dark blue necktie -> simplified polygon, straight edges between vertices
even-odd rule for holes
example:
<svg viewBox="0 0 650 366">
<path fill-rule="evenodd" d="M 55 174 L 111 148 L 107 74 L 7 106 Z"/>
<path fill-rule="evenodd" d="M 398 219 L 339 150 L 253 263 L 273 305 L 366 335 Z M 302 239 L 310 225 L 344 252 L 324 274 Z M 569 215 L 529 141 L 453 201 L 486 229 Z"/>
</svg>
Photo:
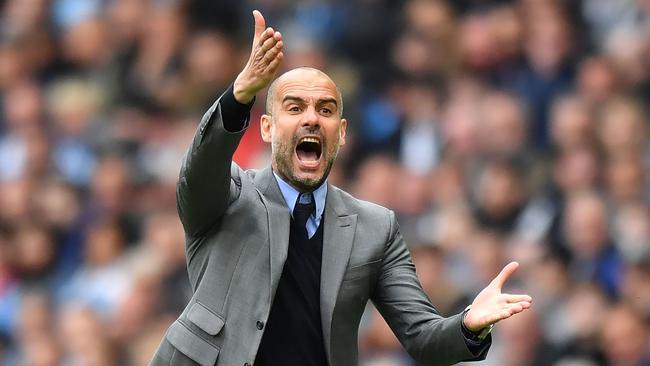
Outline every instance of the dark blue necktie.
<svg viewBox="0 0 650 366">
<path fill-rule="evenodd" d="M 310 216 L 314 213 L 315 209 L 315 204 L 314 199 L 312 193 L 304 193 L 298 196 L 293 212 L 293 218 L 296 225 L 305 238 L 309 237 L 306 227 L 306 223 Z"/>
</svg>

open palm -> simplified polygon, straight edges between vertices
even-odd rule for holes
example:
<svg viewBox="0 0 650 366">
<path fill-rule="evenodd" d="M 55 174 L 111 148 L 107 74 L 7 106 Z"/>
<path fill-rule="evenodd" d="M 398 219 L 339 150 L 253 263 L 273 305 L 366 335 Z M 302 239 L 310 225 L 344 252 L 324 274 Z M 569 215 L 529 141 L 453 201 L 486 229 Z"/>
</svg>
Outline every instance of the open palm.
<svg viewBox="0 0 650 366">
<path fill-rule="evenodd" d="M 501 272 L 494 278 L 494 280 L 477 295 L 472 304 L 470 309 L 465 316 L 464 321 L 465 326 L 471 331 L 476 332 L 500 321 L 508 318 L 529 308 L 532 303 L 532 298 L 527 295 L 502 293 L 502 288 L 507 281 L 517 269 L 519 265 L 517 262 L 511 262 L 503 268 Z"/>
</svg>

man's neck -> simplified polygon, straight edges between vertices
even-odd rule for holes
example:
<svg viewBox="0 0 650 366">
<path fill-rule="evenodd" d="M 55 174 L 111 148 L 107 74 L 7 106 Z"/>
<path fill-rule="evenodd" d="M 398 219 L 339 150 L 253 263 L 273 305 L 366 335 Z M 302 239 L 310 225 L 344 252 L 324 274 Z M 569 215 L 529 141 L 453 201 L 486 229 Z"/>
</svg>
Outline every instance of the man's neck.
<svg viewBox="0 0 650 366">
<path fill-rule="evenodd" d="M 279 189 L 284 199 L 287 206 L 292 213 L 296 201 L 300 194 L 305 192 L 301 192 L 288 182 L 281 176 L 274 171 L 273 170 L 273 175 L 276 180 Z M 315 218 L 320 222 L 320 218 L 324 211 L 328 189 L 326 181 L 319 186 L 310 191 L 313 195 L 316 205 L 316 209 Z"/>
<path fill-rule="evenodd" d="M 326 179 L 324 179 L 318 184 L 311 187 L 300 186 L 282 174 L 276 169 L 272 165 L 272 171 L 275 176 L 294 189 L 300 194 L 313 192 L 317 190 L 324 184 L 326 184 Z"/>
</svg>

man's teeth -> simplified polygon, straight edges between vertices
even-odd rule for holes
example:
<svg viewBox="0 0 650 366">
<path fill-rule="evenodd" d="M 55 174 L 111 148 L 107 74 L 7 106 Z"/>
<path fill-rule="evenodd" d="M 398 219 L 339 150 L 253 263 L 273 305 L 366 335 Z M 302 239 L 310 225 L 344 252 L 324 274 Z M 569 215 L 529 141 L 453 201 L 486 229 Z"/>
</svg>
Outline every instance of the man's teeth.
<svg viewBox="0 0 650 366">
<path fill-rule="evenodd" d="M 312 137 L 305 137 L 300 140 L 301 144 L 303 142 L 314 143 L 318 144 L 321 142 L 317 139 Z"/>
</svg>

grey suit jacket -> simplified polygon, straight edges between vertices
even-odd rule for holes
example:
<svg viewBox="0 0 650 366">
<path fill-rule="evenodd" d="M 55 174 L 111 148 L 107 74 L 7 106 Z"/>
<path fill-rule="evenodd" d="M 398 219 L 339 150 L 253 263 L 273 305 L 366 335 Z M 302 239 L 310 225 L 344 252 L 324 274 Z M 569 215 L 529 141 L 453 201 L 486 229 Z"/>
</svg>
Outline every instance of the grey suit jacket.
<svg viewBox="0 0 650 366">
<path fill-rule="evenodd" d="M 178 319 L 170 326 L 150 365 L 212 365 L 241 366 L 253 364 L 287 254 L 289 236 L 290 214 L 270 168 L 244 171 L 230 160 L 244 132 L 230 133 L 224 129 L 218 100 L 204 116 L 184 161 L 177 188 L 178 211 L 186 233 L 186 256 L 193 297 Z M 461 331 L 461 315 L 444 318 L 437 313 L 419 284 L 414 267 L 392 211 L 377 205 L 359 200 L 333 186 L 328 186 L 325 210 L 320 302 L 325 351 L 331 366 L 357 366 L 357 340 L 359 323 L 368 300 L 372 300 L 406 349 L 420 363 L 430 365 L 448 365 L 464 360 L 483 359 L 487 350 L 475 358 L 468 349 Z"/>
</svg>

